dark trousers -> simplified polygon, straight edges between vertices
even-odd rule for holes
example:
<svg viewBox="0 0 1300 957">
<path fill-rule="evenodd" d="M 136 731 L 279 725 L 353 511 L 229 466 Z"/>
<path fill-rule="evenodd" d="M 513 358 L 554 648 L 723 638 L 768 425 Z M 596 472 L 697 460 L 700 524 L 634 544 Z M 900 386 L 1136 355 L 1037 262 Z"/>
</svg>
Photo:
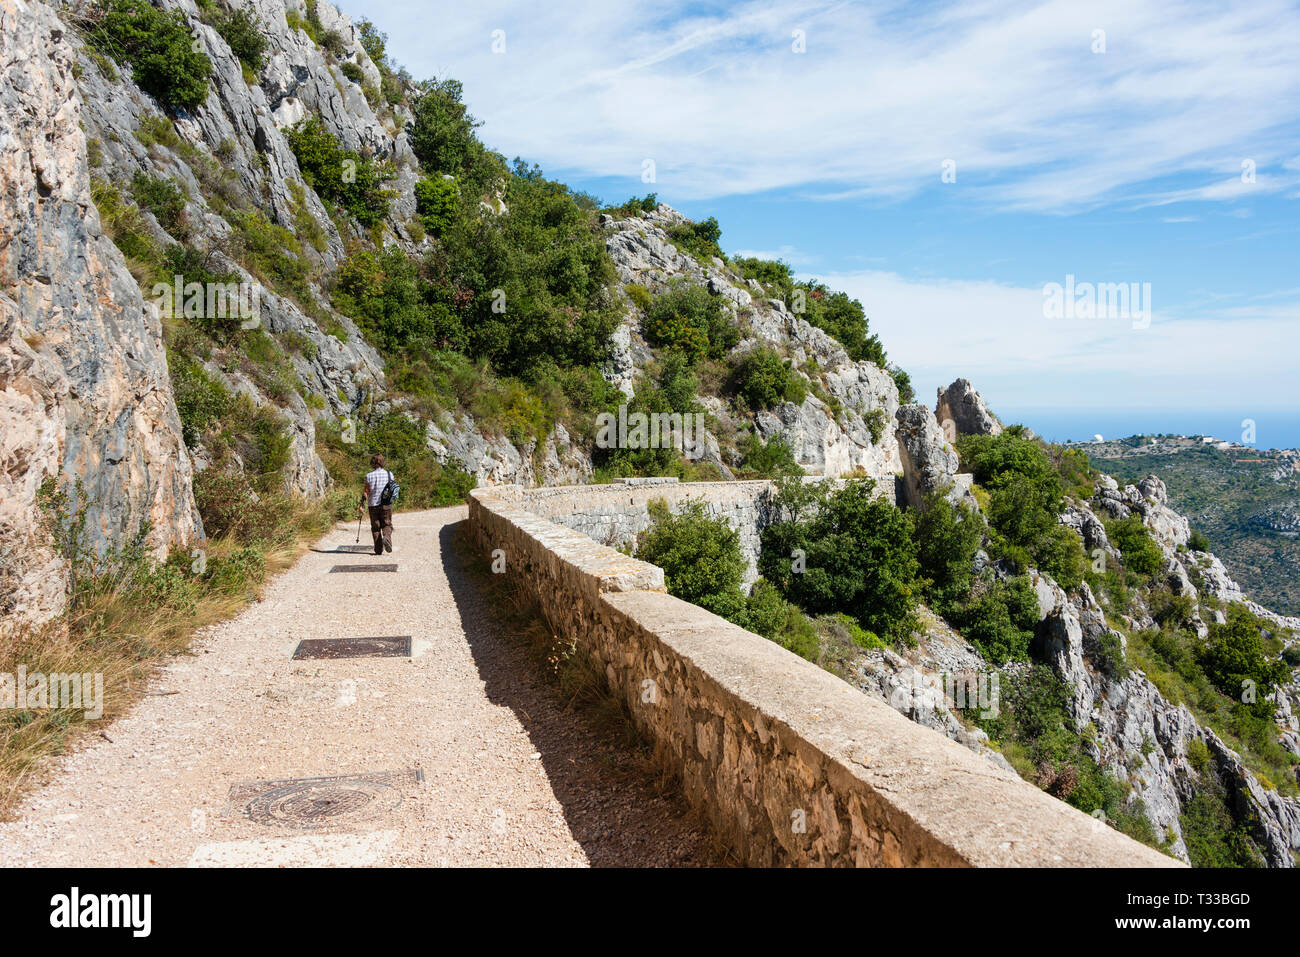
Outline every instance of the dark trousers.
<svg viewBox="0 0 1300 957">
<path fill-rule="evenodd" d="M 392 533 L 392 506 L 368 506 L 371 530 L 374 542 L 374 551 L 376 555 L 382 554 L 386 542 L 391 551 Z"/>
</svg>

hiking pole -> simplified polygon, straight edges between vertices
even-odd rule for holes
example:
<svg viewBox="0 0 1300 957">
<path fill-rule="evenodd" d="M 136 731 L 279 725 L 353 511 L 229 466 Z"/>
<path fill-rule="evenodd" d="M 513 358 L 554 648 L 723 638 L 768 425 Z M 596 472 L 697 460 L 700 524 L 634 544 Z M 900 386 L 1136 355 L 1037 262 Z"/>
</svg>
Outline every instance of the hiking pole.
<svg viewBox="0 0 1300 957">
<path fill-rule="evenodd" d="M 359 543 L 359 536 L 363 514 L 361 509 L 359 506 L 358 515 L 358 525 L 356 539 L 356 543 Z"/>
</svg>

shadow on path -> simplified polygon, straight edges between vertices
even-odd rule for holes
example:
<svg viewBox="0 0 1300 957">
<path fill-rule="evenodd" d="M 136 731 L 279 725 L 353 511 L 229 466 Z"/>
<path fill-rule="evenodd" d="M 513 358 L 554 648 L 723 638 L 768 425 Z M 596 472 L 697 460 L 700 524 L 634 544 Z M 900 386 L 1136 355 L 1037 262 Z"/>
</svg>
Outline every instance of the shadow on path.
<svg viewBox="0 0 1300 957">
<path fill-rule="evenodd" d="M 719 863 L 710 834 L 690 817 L 681 797 L 657 794 L 647 775 L 598 732 L 583 715 L 565 707 L 556 688 L 539 675 L 521 644 L 504 635 L 504 615 L 494 610 L 472 573 L 466 571 L 457 545 L 468 523 L 464 520 L 442 527 L 439 538 L 440 555 L 462 626 L 490 702 L 511 708 L 528 733 L 535 750 L 540 754 L 550 785 L 562 807 L 569 828 L 593 866 L 707 866 Z"/>
</svg>

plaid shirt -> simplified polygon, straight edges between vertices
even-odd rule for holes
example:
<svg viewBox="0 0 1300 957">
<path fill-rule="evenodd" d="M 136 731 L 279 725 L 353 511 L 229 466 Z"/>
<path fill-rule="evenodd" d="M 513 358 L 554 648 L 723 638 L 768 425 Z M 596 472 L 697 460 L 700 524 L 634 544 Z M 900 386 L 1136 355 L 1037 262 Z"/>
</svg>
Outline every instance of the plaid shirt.
<svg viewBox="0 0 1300 957">
<path fill-rule="evenodd" d="M 367 474 L 365 478 L 365 483 L 368 496 L 368 505 L 376 507 L 380 505 L 383 491 L 391 477 L 391 472 L 382 468 L 378 468 Z"/>
</svg>

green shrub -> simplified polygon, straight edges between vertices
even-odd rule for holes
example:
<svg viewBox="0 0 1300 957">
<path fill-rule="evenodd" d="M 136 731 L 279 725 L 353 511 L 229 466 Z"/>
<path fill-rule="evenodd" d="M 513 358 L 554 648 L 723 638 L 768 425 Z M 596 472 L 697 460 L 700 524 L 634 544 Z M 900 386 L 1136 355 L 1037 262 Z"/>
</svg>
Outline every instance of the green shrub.
<svg viewBox="0 0 1300 957">
<path fill-rule="evenodd" d="M 459 191 L 454 179 L 448 180 L 441 177 L 420 179 L 415 186 L 415 195 L 417 206 L 417 213 L 424 227 L 431 236 L 439 237 L 454 224 L 459 202 Z"/>
<path fill-rule="evenodd" d="M 1079 535 L 1057 522 L 1063 503 L 1062 476 L 1057 463 L 1042 442 L 1026 437 L 1021 426 L 1012 426 L 998 435 L 965 436 L 958 440 L 957 449 L 964 467 L 970 470 L 981 487 L 988 491 L 987 517 L 994 534 L 991 543 L 995 552 L 1014 561 L 1023 570 L 1034 564 L 1068 590 L 1080 586 L 1089 568 Z M 1080 462 L 1073 456 L 1058 457 L 1068 474 L 1073 487 L 1083 481 L 1077 471 Z"/>
<path fill-rule="evenodd" d="M 240 337 L 242 319 L 238 308 L 231 306 L 208 314 L 206 289 L 214 285 L 225 286 L 241 282 L 239 275 L 233 272 L 221 274 L 212 271 L 205 255 L 192 247 L 176 244 L 168 247 L 161 257 L 161 267 L 169 287 L 168 296 L 174 286 L 175 278 L 179 277 L 183 288 L 190 283 L 199 283 L 205 287 L 204 308 L 197 316 L 184 316 L 185 320 L 218 344 L 229 345 Z M 171 310 L 174 317 L 181 318 L 184 304 L 171 302 Z"/>
<path fill-rule="evenodd" d="M 755 633 L 771 639 L 785 627 L 790 606 L 778 589 L 765 580 L 760 578 L 754 583 L 745 603 L 745 626 Z"/>
<path fill-rule="evenodd" d="M 394 350 L 412 342 L 437 336 L 448 331 L 438 326 L 436 313 L 424 302 L 417 280 L 415 266 L 395 244 L 378 251 L 355 243 L 336 274 L 333 295 L 334 307 L 353 319 L 382 349 Z"/>
<path fill-rule="evenodd" d="M 1217 868 L 1238 867 L 1257 868 L 1265 866 L 1265 861 L 1252 840 L 1248 829 L 1235 821 L 1227 803 L 1223 787 L 1214 774 L 1202 775 L 1206 785 L 1183 804 L 1179 820 L 1190 863 L 1197 868 Z"/>
<path fill-rule="evenodd" d="M 658 207 L 657 193 L 651 193 L 643 197 L 633 197 L 617 207 L 607 207 L 604 211 L 618 217 L 627 217 L 640 215 L 641 213 L 652 212 Z"/>
<path fill-rule="evenodd" d="M 804 475 L 804 469 L 796 463 L 792 448 L 781 437 L 775 437 L 765 443 L 754 433 L 748 433 L 740 447 L 742 461 L 738 471 L 740 476 L 746 478 L 778 478 Z"/>
<path fill-rule="evenodd" d="M 1056 444 L 1047 444 L 1045 450 L 1057 473 L 1065 494 L 1081 501 L 1091 498 L 1095 494 L 1097 473 L 1092 467 L 1087 454 L 1080 449 L 1070 448 Z"/>
<path fill-rule="evenodd" d="M 1163 568 L 1164 560 L 1163 553 L 1138 515 L 1131 515 L 1126 518 L 1106 523 L 1107 537 L 1120 550 L 1125 567 L 1139 575 L 1150 577 Z"/>
<path fill-rule="evenodd" d="M 740 550 L 739 535 L 724 519 L 711 519 L 705 514 L 703 502 L 688 502 L 679 514 L 671 514 L 662 499 L 651 503 L 652 525 L 637 537 L 636 557 L 663 568 L 666 586 L 670 594 L 700 606 L 730 620 L 742 619 L 746 600 L 741 588 L 746 566 Z"/>
<path fill-rule="evenodd" d="M 208 537 L 217 538 L 229 535 L 239 543 L 276 543 L 285 538 L 288 517 L 273 496 L 258 495 L 248 476 L 241 472 L 223 473 L 210 467 L 195 474 L 193 485 L 194 497 Z"/>
<path fill-rule="evenodd" d="M 872 437 L 873 444 L 880 444 L 887 424 L 887 417 L 884 410 L 878 408 L 870 410 L 865 417 L 865 421 Z"/>
<path fill-rule="evenodd" d="M 231 397 L 228 390 L 193 359 L 182 354 L 170 354 L 168 363 L 173 391 L 182 427 L 183 438 L 188 447 L 196 448 L 207 429 L 226 415 L 231 405 Z"/>
<path fill-rule="evenodd" d="M 264 581 L 266 574 L 266 561 L 264 553 L 258 548 L 250 545 L 237 548 L 227 556 L 213 555 L 207 559 L 204 580 L 213 591 L 228 594 L 239 594 Z"/>
<path fill-rule="evenodd" d="M 692 363 L 703 356 L 722 357 L 739 341 L 739 332 L 724 312 L 720 298 L 712 295 L 704 287 L 682 283 L 654 298 L 643 322 L 643 330 L 650 344 L 680 350 Z"/>
<path fill-rule="evenodd" d="M 1288 670 L 1283 662 L 1269 656 L 1266 652 L 1258 618 L 1240 604 L 1233 604 L 1229 609 L 1225 624 L 1212 624 L 1199 660 L 1208 678 L 1225 696 L 1242 701 L 1244 687 L 1249 682 L 1254 684 L 1256 701 L 1262 716 L 1272 715 L 1272 703 L 1263 700 L 1277 685 L 1286 679 Z"/>
<path fill-rule="evenodd" d="M 101 179 L 92 177 L 90 184 L 91 197 L 97 208 L 103 228 L 123 254 L 137 264 L 151 268 L 156 265 L 159 252 L 140 210 L 135 204 L 124 199 L 117 187 Z"/>
<path fill-rule="evenodd" d="M 550 376 L 555 368 L 598 365 L 608 353 L 609 338 L 622 316 L 610 288 L 616 275 L 593 216 L 564 185 L 546 180 L 539 169 L 517 162 L 505 180 L 504 198 L 509 215 L 481 217 L 468 198 L 474 194 L 461 178 L 462 213 L 423 263 L 422 275 L 429 284 L 428 297 L 461 331 L 467 353 L 490 361 L 499 372 L 533 381 Z"/>
<path fill-rule="evenodd" d="M 375 226 L 387 217 L 393 193 L 381 185 L 390 176 L 371 159 L 351 150 L 344 149 L 318 116 L 312 116 L 285 130 L 286 138 L 298 161 L 304 180 L 324 199 L 337 205 L 364 226 Z"/>
<path fill-rule="evenodd" d="M 291 29 L 300 31 L 307 34 L 315 43 L 319 32 L 319 25 L 313 23 L 308 19 L 298 15 L 295 11 L 286 9 L 285 16 L 286 25 Z"/>
<path fill-rule="evenodd" d="M 255 14 L 245 9 L 235 9 L 217 12 L 212 19 L 212 23 L 234 54 L 247 69 L 256 73 L 263 68 L 267 42 L 264 27 Z"/>
<path fill-rule="evenodd" d="M 182 238 L 185 234 L 183 216 L 187 201 L 185 194 L 174 180 L 154 177 L 142 172 L 136 172 L 132 182 L 132 195 L 139 206 L 153 213 L 159 224 L 169 233 Z"/>
<path fill-rule="evenodd" d="M 354 25 L 356 29 L 359 42 L 373 63 L 378 67 L 382 68 L 387 62 L 386 51 L 387 35 L 378 29 L 374 23 L 365 17 L 356 21 Z"/>
<path fill-rule="evenodd" d="M 1022 576 L 1004 581 L 985 579 L 975 591 L 974 596 L 962 607 L 950 611 L 953 621 L 990 662 L 1000 665 L 1012 660 L 1026 660 L 1039 612 L 1036 594 L 1028 578 Z"/>
<path fill-rule="evenodd" d="M 643 285 L 637 283 L 633 283 L 626 286 L 626 291 L 629 297 L 635 306 L 643 311 L 648 310 L 653 303 L 653 297 L 649 290 Z"/>
<path fill-rule="evenodd" d="M 794 517 L 768 525 L 761 534 L 760 573 L 789 599 L 811 614 L 849 613 L 865 628 L 891 641 L 906 640 L 915 624 L 914 608 L 922 590 L 910 517 L 885 499 L 875 496 L 873 480 L 854 480 L 832 493 L 821 486 L 805 486 L 797 479 L 781 482 L 778 502 L 785 514 Z M 802 553 L 802 570 L 797 558 Z"/>
<path fill-rule="evenodd" d="M 1188 547 L 1190 551 L 1208 552 L 1212 551 L 1212 546 L 1206 535 L 1198 530 L 1192 530 L 1189 538 Z"/>
<path fill-rule="evenodd" d="M 726 257 L 719 245 L 721 230 L 715 217 L 710 217 L 706 220 L 698 223 L 682 224 L 670 227 L 667 231 L 670 240 L 682 250 L 699 260 L 707 261 L 715 257 L 725 261 Z"/>
<path fill-rule="evenodd" d="M 980 513 L 963 504 L 955 505 L 938 493 L 931 493 L 922 504 L 915 521 L 915 538 L 920 569 L 926 580 L 926 594 L 932 605 L 942 614 L 968 596 L 973 578 L 973 562 L 985 534 L 985 521 Z"/>
<path fill-rule="evenodd" d="M 1107 630 L 1100 633 L 1095 640 L 1089 650 L 1092 662 L 1102 671 L 1116 680 L 1123 679 L 1128 673 L 1129 669 L 1121 637 L 1115 632 Z"/>
<path fill-rule="evenodd" d="M 277 292 L 293 298 L 308 315 L 315 315 L 318 311 L 309 288 L 309 270 L 297 238 L 285 227 L 271 223 L 261 210 L 229 210 L 225 217 L 233 228 L 233 250 L 236 257 L 244 267 Z"/>
<path fill-rule="evenodd" d="M 181 141 L 171 120 L 156 113 L 149 113 L 142 117 L 134 134 L 136 138 L 142 145 L 149 147 L 156 144 L 175 149 L 180 146 Z"/>
<path fill-rule="evenodd" d="M 915 399 L 915 393 L 908 373 L 900 368 L 895 368 L 891 370 L 891 376 L 894 380 L 898 391 L 899 401 L 900 404 L 911 404 Z"/>
<path fill-rule="evenodd" d="M 180 10 L 161 11 L 145 0 L 100 0 L 93 9 L 86 28 L 87 41 L 102 53 L 131 66 L 134 83 L 169 108 L 193 109 L 206 101 L 212 64 L 205 53 L 195 51 L 189 24 Z"/>
<path fill-rule="evenodd" d="M 340 69 L 344 76 L 352 82 L 360 86 L 364 85 L 365 75 L 363 70 L 358 63 L 347 61 L 340 64 Z"/>
<path fill-rule="evenodd" d="M 792 267 L 781 261 L 771 261 L 753 257 L 732 259 L 732 265 L 745 280 L 753 279 L 765 287 L 773 286 L 782 292 L 794 283 Z"/>
<path fill-rule="evenodd" d="M 1064 589 L 1073 590 L 1082 583 L 1089 566 L 1083 547 L 1082 539 L 1077 533 L 1065 526 L 1058 524 L 1046 532 L 1037 542 L 1034 549 L 1034 554 L 1040 570 L 1048 574 Z"/>
<path fill-rule="evenodd" d="M 318 34 L 317 41 L 321 49 L 336 59 L 343 57 L 346 52 L 346 44 L 344 38 L 338 33 L 334 31 L 323 31 Z"/>
<path fill-rule="evenodd" d="M 791 362 L 771 347 L 759 347 L 745 353 L 733 362 L 730 380 L 730 386 L 748 409 L 756 412 L 785 402 L 801 405 L 806 397 L 806 380 L 792 368 Z"/>
<path fill-rule="evenodd" d="M 487 189 L 491 180 L 500 173 L 500 168 L 472 132 L 479 124 L 471 117 L 462 101 L 463 87 L 457 80 L 426 80 L 415 87 L 412 109 L 411 147 L 427 175 L 450 174 L 477 196 Z"/>
</svg>

